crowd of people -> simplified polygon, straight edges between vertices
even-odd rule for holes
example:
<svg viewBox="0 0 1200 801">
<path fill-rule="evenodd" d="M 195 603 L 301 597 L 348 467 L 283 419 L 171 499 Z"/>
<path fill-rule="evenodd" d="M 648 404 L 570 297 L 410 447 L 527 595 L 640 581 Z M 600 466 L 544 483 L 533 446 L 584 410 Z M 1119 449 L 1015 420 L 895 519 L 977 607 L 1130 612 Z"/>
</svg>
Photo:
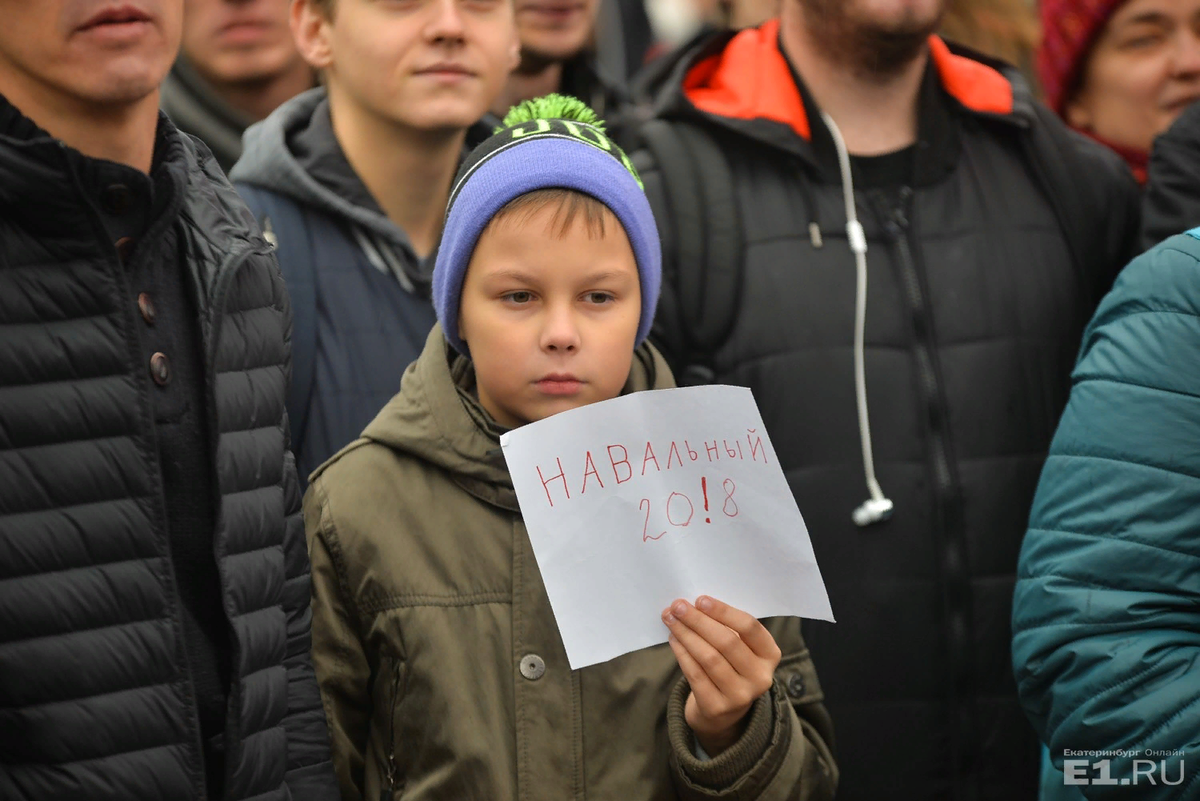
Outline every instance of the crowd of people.
<svg viewBox="0 0 1200 801">
<path fill-rule="evenodd" d="M 1200 799 L 1200 673 L 1200 363 L 1200 166 L 1200 0 L 192 0 L 0 0 L 0 494 L 0 799 L 714 799 L 770 801 Z M 807 527 L 838 623 L 753 616 L 706 595 L 661 610 L 668 643 L 571 671 L 499 444 L 505 430 L 630 392 L 716 383 L 750 387 Z"/>
</svg>

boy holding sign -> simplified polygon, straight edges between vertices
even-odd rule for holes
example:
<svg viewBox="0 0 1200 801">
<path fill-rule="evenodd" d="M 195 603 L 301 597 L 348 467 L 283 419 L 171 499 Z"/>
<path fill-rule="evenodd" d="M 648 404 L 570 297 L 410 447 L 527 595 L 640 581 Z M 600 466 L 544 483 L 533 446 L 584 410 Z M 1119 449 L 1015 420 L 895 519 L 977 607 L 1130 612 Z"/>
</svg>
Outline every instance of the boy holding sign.
<svg viewBox="0 0 1200 801">
<path fill-rule="evenodd" d="M 662 272 L 655 224 L 635 172 L 592 114 L 575 100 L 553 96 L 514 108 L 499 131 L 467 159 L 454 186 L 434 279 L 434 300 L 439 320 L 421 356 L 406 372 L 400 392 L 358 439 L 316 472 L 304 505 L 312 558 L 314 661 L 331 729 L 335 763 L 346 799 L 416 797 L 442 799 L 829 799 L 838 776 L 830 751 L 831 729 L 815 673 L 795 618 L 770 619 L 766 624 L 715 600 L 678 601 L 661 615 L 672 634 L 669 648 L 649 648 L 571 672 L 499 445 L 501 432 L 582 405 L 673 384 L 664 362 L 646 342 Z"/>
</svg>

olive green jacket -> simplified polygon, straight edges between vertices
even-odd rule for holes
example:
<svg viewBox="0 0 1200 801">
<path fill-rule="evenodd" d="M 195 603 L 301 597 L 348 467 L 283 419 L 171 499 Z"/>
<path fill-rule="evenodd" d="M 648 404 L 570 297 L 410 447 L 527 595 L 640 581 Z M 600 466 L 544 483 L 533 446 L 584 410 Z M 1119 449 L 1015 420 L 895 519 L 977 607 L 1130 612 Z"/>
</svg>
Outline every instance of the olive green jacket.
<svg viewBox="0 0 1200 801">
<path fill-rule="evenodd" d="M 647 648 L 580 671 L 570 669 L 499 445 L 500 429 L 477 403 L 471 362 L 449 350 L 436 326 L 420 358 L 405 372 L 400 392 L 357 439 L 314 473 L 304 506 L 313 569 L 313 658 L 331 731 L 334 760 L 344 798 L 462 801 L 733 799 L 831 799 L 838 775 L 830 750 L 831 731 L 814 668 L 794 618 L 766 621 L 784 653 L 773 690 L 754 704 L 742 739 L 715 759 L 697 759 L 683 712 L 688 688 L 667 645 Z M 637 352 L 626 391 L 673 386 L 669 371 L 658 352 L 644 345 Z"/>
</svg>

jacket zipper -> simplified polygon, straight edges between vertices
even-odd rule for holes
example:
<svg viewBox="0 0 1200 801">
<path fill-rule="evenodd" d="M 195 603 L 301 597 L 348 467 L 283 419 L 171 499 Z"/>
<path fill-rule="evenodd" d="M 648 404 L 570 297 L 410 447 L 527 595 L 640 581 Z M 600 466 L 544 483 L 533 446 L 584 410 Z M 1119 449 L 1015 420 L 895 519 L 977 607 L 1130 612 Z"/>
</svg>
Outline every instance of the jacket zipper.
<svg viewBox="0 0 1200 801">
<path fill-rule="evenodd" d="M 950 745 L 954 767 L 955 798 L 966 800 L 975 798 L 974 769 L 977 747 L 975 714 L 971 694 L 972 673 L 968 623 L 970 597 L 961 521 L 955 511 L 959 490 L 952 472 L 945 428 L 947 412 L 942 401 L 941 387 L 933 361 L 931 318 L 910 242 L 911 225 L 905 210 L 913 192 L 904 186 L 897 204 L 890 208 L 883 195 L 877 195 L 877 207 L 895 251 L 915 333 L 914 352 L 925 406 L 930 440 L 935 494 L 939 505 L 940 540 L 937 551 L 948 635 L 947 643 L 950 666 L 950 704 L 953 732 Z"/>
<path fill-rule="evenodd" d="M 387 756 L 386 783 L 381 796 L 381 801 L 390 801 L 395 798 L 397 772 L 395 756 L 395 720 L 399 697 L 401 667 L 399 660 L 393 660 L 391 704 L 389 719 L 388 755 Z"/>
</svg>

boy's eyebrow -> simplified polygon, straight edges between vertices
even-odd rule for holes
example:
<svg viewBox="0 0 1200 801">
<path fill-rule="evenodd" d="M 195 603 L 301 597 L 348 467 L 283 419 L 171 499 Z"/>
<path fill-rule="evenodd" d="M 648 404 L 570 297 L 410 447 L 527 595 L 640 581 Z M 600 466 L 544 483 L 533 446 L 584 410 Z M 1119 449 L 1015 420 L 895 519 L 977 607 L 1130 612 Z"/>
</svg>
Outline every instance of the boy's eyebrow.
<svg viewBox="0 0 1200 801">
<path fill-rule="evenodd" d="M 495 280 L 508 281 L 526 284 L 535 282 L 534 278 L 528 274 L 519 271 L 514 269 L 505 269 L 491 272 L 483 277 L 487 280 Z"/>
<path fill-rule="evenodd" d="M 510 281 L 515 283 L 528 284 L 538 283 L 538 279 L 528 274 L 515 269 L 502 269 L 487 275 L 486 280 L 497 281 Z M 627 278 L 637 280 L 637 272 L 605 270 L 589 274 L 582 279 L 582 283 L 589 284 L 601 283 L 606 281 Z"/>
</svg>

